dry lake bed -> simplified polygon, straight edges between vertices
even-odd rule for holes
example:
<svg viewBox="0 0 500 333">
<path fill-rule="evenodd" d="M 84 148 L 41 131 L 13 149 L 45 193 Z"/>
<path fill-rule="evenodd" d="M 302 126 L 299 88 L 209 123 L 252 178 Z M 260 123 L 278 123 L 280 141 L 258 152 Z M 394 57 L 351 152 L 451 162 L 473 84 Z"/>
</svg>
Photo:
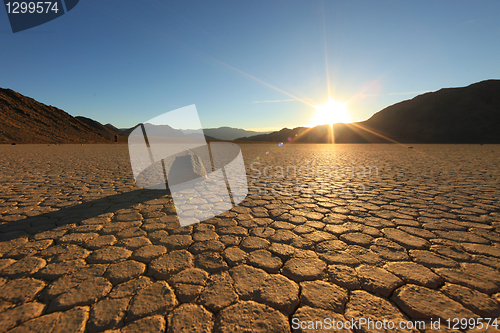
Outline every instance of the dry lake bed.
<svg viewBox="0 0 500 333">
<path fill-rule="evenodd" d="M 500 145 L 384 145 L 240 144 L 248 174 L 249 194 L 243 202 L 229 211 L 200 223 L 180 228 L 171 196 L 165 191 L 139 189 L 134 183 L 126 145 L 0 145 L 0 332 L 379 332 L 500 332 Z"/>
</svg>

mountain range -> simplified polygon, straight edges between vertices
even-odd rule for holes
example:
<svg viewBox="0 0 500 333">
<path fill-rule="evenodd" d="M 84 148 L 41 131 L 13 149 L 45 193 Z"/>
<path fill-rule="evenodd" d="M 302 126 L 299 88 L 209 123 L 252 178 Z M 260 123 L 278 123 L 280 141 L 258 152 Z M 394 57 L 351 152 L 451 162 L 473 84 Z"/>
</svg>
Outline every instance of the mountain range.
<svg viewBox="0 0 500 333">
<path fill-rule="evenodd" d="M 12 90 L 0 88 L 0 143 L 109 143 L 114 142 L 115 134 L 120 142 L 126 142 L 127 138 L 125 134 L 111 125 L 103 125 L 98 122 L 88 118 L 82 117 L 74 117 L 60 109 L 40 103 L 31 98 L 22 95 Z"/>
<path fill-rule="evenodd" d="M 390 106 L 376 113 L 366 121 L 347 124 L 333 124 L 333 133 L 329 125 L 317 126 L 313 128 L 301 127 L 290 129 L 286 128 L 272 133 L 258 132 L 228 127 L 203 129 L 206 139 L 211 140 L 262 141 L 271 142 L 340 143 L 387 143 L 391 142 L 412 143 L 500 143 L 500 80 L 487 80 L 458 88 L 446 88 L 433 92 L 426 93 Z M 127 129 L 119 129 L 110 124 L 103 125 L 95 120 L 81 116 L 73 117 L 61 109 L 43 104 L 9 89 L 0 89 L 0 143 L 115 143 L 115 135 L 119 143 L 125 143 L 129 133 L 137 126 Z M 181 130 L 179 135 L 189 137 L 193 135 L 189 130 Z"/>
<path fill-rule="evenodd" d="M 339 123 L 333 126 L 333 141 L 337 143 L 387 143 L 391 142 L 412 143 L 500 143 L 500 80 L 486 80 L 465 87 L 455 88 L 446 88 L 416 96 L 412 99 L 400 102 L 390 106 L 376 113 L 366 121 L 346 124 Z M 330 125 L 324 125 L 312 128 L 300 127 L 292 129 L 285 128 L 279 131 L 263 135 L 237 138 L 241 141 L 296 142 L 325 143 L 332 141 Z"/>
</svg>

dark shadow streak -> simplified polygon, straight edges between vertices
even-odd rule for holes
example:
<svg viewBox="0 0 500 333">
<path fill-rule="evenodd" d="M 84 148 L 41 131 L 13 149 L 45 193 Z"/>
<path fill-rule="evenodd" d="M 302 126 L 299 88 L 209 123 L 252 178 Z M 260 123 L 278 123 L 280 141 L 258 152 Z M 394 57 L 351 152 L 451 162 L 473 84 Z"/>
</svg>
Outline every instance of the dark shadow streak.
<svg viewBox="0 0 500 333">
<path fill-rule="evenodd" d="M 77 223 L 90 218 L 103 214 L 117 211 L 121 209 L 126 209 L 134 205 L 155 199 L 161 198 L 171 194 L 169 190 L 151 190 L 139 189 L 133 191 L 109 196 L 68 207 L 51 212 L 29 217 L 25 219 L 14 221 L 7 221 L 0 219 L 0 241 L 7 241 L 18 237 L 27 236 L 32 236 L 37 233 L 49 230 L 56 227 L 73 223 Z"/>
</svg>

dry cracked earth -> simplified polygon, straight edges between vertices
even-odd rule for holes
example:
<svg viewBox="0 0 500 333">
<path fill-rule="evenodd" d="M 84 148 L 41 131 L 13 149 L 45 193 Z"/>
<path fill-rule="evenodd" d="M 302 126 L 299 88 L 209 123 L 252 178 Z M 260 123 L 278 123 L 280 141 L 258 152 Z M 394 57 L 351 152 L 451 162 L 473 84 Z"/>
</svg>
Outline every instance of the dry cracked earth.
<svg viewBox="0 0 500 333">
<path fill-rule="evenodd" d="M 0 332 L 312 332 L 308 325 L 326 318 L 352 322 L 362 318 L 396 323 L 423 322 L 427 326 L 416 329 L 353 328 L 357 332 L 500 332 L 494 327 L 478 329 L 473 324 L 448 330 L 444 325 L 447 319 L 493 318 L 500 317 L 500 145 L 416 145 L 412 148 L 400 145 L 296 145 L 241 144 L 248 175 L 250 193 L 242 203 L 221 215 L 191 226 L 180 227 L 168 192 L 143 190 L 134 185 L 126 145 L 0 145 Z M 441 319 L 441 329 L 431 330 L 430 323 Z M 328 330 L 324 326 L 322 331 L 350 332 L 346 329 Z"/>
</svg>

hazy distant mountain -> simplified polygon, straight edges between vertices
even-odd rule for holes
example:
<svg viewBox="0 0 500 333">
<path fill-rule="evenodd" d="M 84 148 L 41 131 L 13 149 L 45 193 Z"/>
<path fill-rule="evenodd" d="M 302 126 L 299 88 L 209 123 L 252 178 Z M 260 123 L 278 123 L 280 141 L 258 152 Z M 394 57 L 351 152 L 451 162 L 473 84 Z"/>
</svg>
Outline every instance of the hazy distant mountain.
<svg viewBox="0 0 500 333">
<path fill-rule="evenodd" d="M 253 136 L 263 134 L 267 134 L 271 132 L 261 132 L 251 131 L 243 129 L 228 127 L 220 127 L 218 128 L 214 128 L 202 129 L 206 137 L 210 137 L 215 139 L 224 140 L 234 140 L 241 137 L 248 136 Z M 191 133 L 195 132 L 195 130 L 183 130 L 184 133 Z"/>
<path fill-rule="evenodd" d="M 221 127 L 219 128 L 215 128 L 203 129 L 203 131 L 207 140 L 233 140 L 240 137 L 247 135 L 251 135 L 266 134 L 270 132 L 263 132 L 249 131 L 242 129 L 227 127 Z M 188 137 L 197 137 L 198 130 L 186 129 L 188 130 L 182 130 L 182 133 Z M 129 129 L 124 128 L 118 129 L 127 134 L 129 134 L 137 125 Z M 165 126 L 164 124 L 159 126 Z"/>
<path fill-rule="evenodd" d="M 217 139 L 224 140 L 234 140 L 241 137 L 247 136 L 251 136 L 270 133 L 268 132 L 259 132 L 246 130 L 244 129 L 228 127 L 220 127 L 218 128 L 213 128 L 203 129 L 204 133 L 209 136 Z"/>
<path fill-rule="evenodd" d="M 417 96 L 415 98 L 392 105 L 378 112 L 366 121 L 349 124 L 334 124 L 334 140 L 338 143 L 372 143 L 386 142 L 419 143 L 500 143 L 500 80 L 487 80 L 464 87 L 458 88 L 447 88 Z M 253 141 L 287 142 L 289 137 L 295 142 L 331 142 L 329 126 L 318 126 L 311 129 L 303 128 L 285 129 L 265 135 L 238 138 L 237 140 Z"/>
<path fill-rule="evenodd" d="M 79 120 L 60 109 L 40 103 L 31 98 L 22 95 L 12 90 L 0 88 L 0 143 L 95 143 L 99 142 L 106 143 L 114 142 L 114 134 L 111 140 L 107 132 L 107 128 L 99 123 L 87 118 Z M 117 134 L 122 135 L 118 131 Z"/>
<path fill-rule="evenodd" d="M 182 130 L 174 129 L 168 125 L 154 125 L 148 123 L 144 124 L 148 136 L 169 137 L 173 138 L 176 137 L 178 138 L 183 137 L 195 139 L 200 139 L 202 138 L 199 131 L 193 130 Z M 118 129 L 128 135 L 140 124 L 128 129 Z M 207 135 L 203 135 L 206 140 L 218 140 Z"/>
</svg>

